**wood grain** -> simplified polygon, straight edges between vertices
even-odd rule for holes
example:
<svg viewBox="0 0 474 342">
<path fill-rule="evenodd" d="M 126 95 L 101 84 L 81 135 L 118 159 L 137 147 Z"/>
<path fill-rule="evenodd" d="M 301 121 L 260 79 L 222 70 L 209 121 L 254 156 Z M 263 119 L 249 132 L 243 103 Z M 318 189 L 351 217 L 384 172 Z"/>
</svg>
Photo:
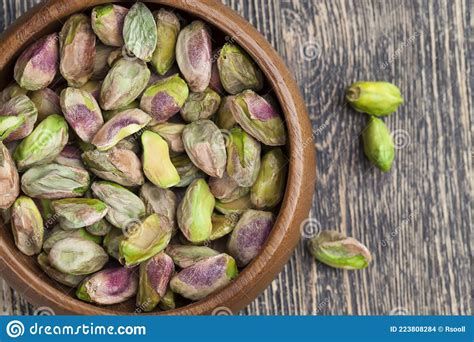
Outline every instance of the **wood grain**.
<svg viewBox="0 0 474 342">
<path fill-rule="evenodd" d="M 296 79 L 305 98 L 313 124 L 318 176 L 308 232 L 318 229 L 335 229 L 357 238 L 366 244 L 374 254 L 374 262 L 366 271 L 350 272 L 335 270 L 313 262 L 302 241 L 285 269 L 266 291 L 241 313 L 248 314 L 280 315 L 337 314 L 377 315 L 391 313 L 472 315 L 471 275 L 472 265 L 471 159 L 472 67 L 472 7 L 467 0 L 410 1 L 330 0 L 299 1 L 295 0 L 225 0 L 224 2 L 250 21 L 281 54 Z M 344 88 L 352 82 L 361 79 L 390 80 L 401 87 L 406 104 L 384 121 L 395 133 L 399 146 L 393 171 L 384 175 L 372 167 L 364 157 L 359 137 L 367 118 L 349 109 L 343 100 Z M 0 15 L 0 27 L 4 29 L 19 15 L 39 1 L 23 0 L 3 0 Z M 31 314 L 35 310 L 3 283 L 2 310 L 4 314 Z"/>
</svg>

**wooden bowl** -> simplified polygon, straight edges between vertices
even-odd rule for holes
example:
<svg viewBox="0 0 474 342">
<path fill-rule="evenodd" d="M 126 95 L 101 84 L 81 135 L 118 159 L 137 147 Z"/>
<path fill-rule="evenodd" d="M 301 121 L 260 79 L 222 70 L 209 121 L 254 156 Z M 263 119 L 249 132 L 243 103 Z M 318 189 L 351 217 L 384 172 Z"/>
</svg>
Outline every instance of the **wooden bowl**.
<svg viewBox="0 0 474 342">
<path fill-rule="evenodd" d="M 178 309 L 154 314 L 178 314 L 187 315 L 210 314 L 217 308 L 226 308 L 236 312 L 243 308 L 261 293 L 278 274 L 288 260 L 300 238 L 300 224 L 307 216 L 312 200 L 315 178 L 314 150 L 312 140 L 312 131 L 304 103 L 290 73 L 274 49 L 253 26 L 233 11 L 216 0 L 157 0 L 145 2 L 153 9 L 163 5 L 174 7 L 193 17 L 201 18 L 220 31 L 221 39 L 232 39 L 246 50 L 260 66 L 274 95 L 278 98 L 286 121 L 289 140 L 286 148 L 290 159 L 288 177 L 285 195 L 274 227 L 261 253 L 230 285 L 200 301 Z M 77 300 L 72 289 L 60 285 L 52 280 L 41 271 L 34 257 L 28 257 L 20 253 L 15 246 L 10 228 L 7 226 L 0 230 L 0 265 L 1 275 L 22 295 L 32 303 L 41 306 L 48 306 L 58 314 L 85 314 L 89 315 L 118 314 L 134 314 L 134 301 L 112 306 L 97 306 Z M 0 41 L 0 86 L 5 87 L 12 79 L 14 62 L 20 53 L 36 39 L 47 33 L 58 32 L 67 17 L 78 12 L 83 12 L 96 5 L 111 2 L 106 0 L 51 0 L 38 5 L 20 18 L 4 33 Z M 128 1 L 113 1 L 116 3 Z"/>
</svg>

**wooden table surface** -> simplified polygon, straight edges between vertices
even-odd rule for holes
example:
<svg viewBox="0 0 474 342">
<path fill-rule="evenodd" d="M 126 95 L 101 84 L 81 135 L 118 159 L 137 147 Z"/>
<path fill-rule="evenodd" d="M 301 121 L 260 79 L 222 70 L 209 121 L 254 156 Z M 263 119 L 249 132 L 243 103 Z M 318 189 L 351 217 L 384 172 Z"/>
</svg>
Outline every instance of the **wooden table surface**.
<svg viewBox="0 0 474 342">
<path fill-rule="evenodd" d="M 244 310 L 243 314 L 281 315 L 336 314 L 342 315 L 425 314 L 472 314 L 471 276 L 472 266 L 472 225 L 470 167 L 472 160 L 471 147 L 473 68 L 472 4 L 467 0 L 273 0 L 225 0 L 224 2 L 250 21 L 265 36 L 284 58 L 295 77 L 305 98 L 313 125 L 318 176 L 310 219 L 302 229 L 307 235 L 317 230 L 334 229 L 355 237 L 367 245 L 373 254 L 374 262 L 364 271 L 352 272 L 336 270 L 314 262 L 308 252 L 304 238 L 280 275 L 262 295 Z M 386 175 L 373 168 L 364 156 L 360 141 L 360 133 L 366 122 L 364 115 L 354 112 L 343 101 L 344 88 L 356 80 L 386 80 L 399 85 L 405 99 L 405 105 L 385 120 L 395 135 L 397 150 L 393 170 Z M 34 309 L 3 282 L 0 300 L 3 314 L 32 314 Z M 0 11 L 0 29 L 4 29 L 18 16 L 39 1 L 35 0 L 2 0 Z"/>
</svg>

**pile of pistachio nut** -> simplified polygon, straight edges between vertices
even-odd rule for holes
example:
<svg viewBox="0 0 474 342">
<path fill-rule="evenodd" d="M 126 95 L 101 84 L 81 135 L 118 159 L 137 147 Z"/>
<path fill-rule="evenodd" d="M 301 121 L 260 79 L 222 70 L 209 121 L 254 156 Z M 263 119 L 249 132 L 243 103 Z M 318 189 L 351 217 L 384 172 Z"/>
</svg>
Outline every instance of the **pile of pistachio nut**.
<svg viewBox="0 0 474 342">
<path fill-rule="evenodd" d="M 76 295 L 80 300 L 101 305 L 118 304 L 136 296 L 137 310 L 148 312 L 157 309 L 168 310 L 202 299 L 229 284 L 261 251 L 273 227 L 277 210 L 285 190 L 288 159 L 282 149 L 287 140 L 285 125 L 276 103 L 265 91 L 262 71 L 241 48 L 232 42 L 214 48 L 211 29 L 202 20 L 187 21 L 171 9 L 162 8 L 154 12 L 138 1 L 130 9 L 111 3 L 93 8 L 90 15 L 74 14 L 66 20 L 60 32 L 44 36 L 27 47 L 17 59 L 14 69 L 14 82 L 0 93 L 0 205 L 3 223 L 10 225 L 16 246 L 23 254 L 36 257 L 39 267 L 53 280 L 76 290 Z"/>
</svg>

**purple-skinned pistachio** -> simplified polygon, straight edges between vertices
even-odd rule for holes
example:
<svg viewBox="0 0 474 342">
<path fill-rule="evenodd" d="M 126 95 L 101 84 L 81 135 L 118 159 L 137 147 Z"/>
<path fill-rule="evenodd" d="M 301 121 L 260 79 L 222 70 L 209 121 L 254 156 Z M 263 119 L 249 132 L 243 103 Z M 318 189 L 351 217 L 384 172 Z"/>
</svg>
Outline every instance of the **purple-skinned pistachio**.
<svg viewBox="0 0 474 342">
<path fill-rule="evenodd" d="M 24 196 L 20 196 L 13 204 L 11 213 L 12 229 L 16 247 L 24 254 L 30 256 L 40 253 L 43 242 L 44 232 L 43 221 L 40 213 L 34 202 L 31 198 Z"/>
<path fill-rule="evenodd" d="M 137 295 L 136 304 L 138 308 L 146 312 L 152 311 L 157 306 L 161 299 L 166 293 L 169 282 L 174 271 L 174 267 L 173 260 L 168 255 L 163 252 L 162 251 L 148 260 L 140 264 L 139 273 L 139 287 Z"/>
<path fill-rule="evenodd" d="M 168 143 L 156 133 L 149 131 L 144 131 L 141 137 L 143 151 L 143 155 L 142 159 L 143 163 L 143 170 L 146 177 L 154 184 L 162 188 L 169 188 L 176 185 L 180 182 L 180 177 L 175 167 L 172 163 L 170 157 Z"/>
<path fill-rule="evenodd" d="M 169 10 L 161 9 L 154 14 L 157 30 L 157 44 L 150 62 L 157 72 L 158 74 L 163 75 L 171 68 L 175 60 L 175 50 L 178 34 L 180 30 L 180 24 L 178 16 Z"/>
<path fill-rule="evenodd" d="M 211 191 L 215 197 L 223 203 L 227 203 L 236 200 L 249 193 L 250 189 L 249 187 L 241 187 L 234 179 L 229 176 L 227 172 L 224 172 L 222 178 L 216 177 L 210 177 L 209 182 L 209 186 Z"/>
<path fill-rule="evenodd" d="M 195 243 L 202 243 L 209 239 L 211 233 L 212 227 L 211 217 L 214 209 L 215 199 L 209 189 L 209 187 L 204 179 L 198 179 L 192 182 L 187 189 L 184 197 L 178 207 L 177 214 L 177 219 L 179 227 L 181 231 L 188 241 Z"/>
<path fill-rule="evenodd" d="M 220 254 L 219 252 L 205 246 L 179 245 L 169 245 L 166 249 L 166 253 L 170 256 L 175 264 L 181 268 L 185 268 L 189 267 L 206 258 Z"/>
<path fill-rule="evenodd" d="M 205 92 L 197 93 L 191 92 L 188 97 L 180 111 L 182 117 L 185 121 L 190 122 L 196 121 L 202 119 L 207 119 L 216 113 L 219 107 L 221 100 L 219 94 L 210 88 L 206 88 Z"/>
<path fill-rule="evenodd" d="M 172 279 L 170 283 L 170 287 L 173 292 L 177 293 L 186 298 L 193 300 L 199 300 L 227 286 L 238 274 L 238 270 L 234 259 L 230 256 L 226 254 L 220 254 L 218 255 L 204 259 L 189 267 L 182 270 L 176 275 Z"/>
<path fill-rule="evenodd" d="M 227 154 L 228 158 L 227 163 L 227 174 L 242 187 L 248 187 L 252 186 L 257 178 L 261 163 L 260 157 L 261 147 L 259 142 L 240 128 L 236 127 L 230 130 L 230 138 L 227 147 Z"/>
<path fill-rule="evenodd" d="M 259 253 L 263 247 L 270 233 L 274 223 L 274 217 L 273 213 L 269 212 L 253 210 L 248 210 L 242 215 L 232 233 L 228 243 L 228 253 L 234 257 L 238 266 L 241 267 L 245 266 L 253 260 Z"/>
<path fill-rule="evenodd" d="M 69 287 L 76 287 L 83 280 L 85 276 L 81 275 L 72 275 L 60 272 L 52 267 L 49 262 L 48 257 L 46 253 L 42 253 L 38 255 L 37 260 L 38 263 L 43 272 L 45 273 L 51 278 L 60 283 Z"/>
<path fill-rule="evenodd" d="M 34 104 L 36 108 L 38 113 L 36 124 L 37 124 L 43 120 L 48 116 L 54 114 L 61 114 L 60 100 L 59 96 L 55 92 L 49 88 L 45 88 L 40 90 L 34 91 L 29 94 L 31 100 Z"/>
<path fill-rule="evenodd" d="M 213 241 L 221 238 L 232 232 L 236 226 L 239 220 L 240 216 L 236 212 L 231 214 L 225 215 L 213 214 L 212 219 L 212 230 L 210 240 Z"/>
<path fill-rule="evenodd" d="M 45 88 L 54 80 L 58 67 L 59 56 L 58 37 L 57 33 L 53 33 L 42 38 L 35 42 L 22 53 L 16 62 L 14 69 L 14 77 L 17 82 L 22 88 L 33 91 Z"/>
<path fill-rule="evenodd" d="M 234 96 L 231 102 L 231 108 L 234 118 L 237 122 L 245 131 L 264 144 L 271 146 L 278 146 L 286 144 L 286 134 L 284 122 L 278 113 L 268 101 L 251 90 L 246 90 L 238 95 Z"/>
<path fill-rule="evenodd" d="M 274 207 L 282 200 L 284 192 L 288 160 L 283 154 L 280 148 L 274 148 L 269 151 L 263 156 L 261 165 L 258 176 L 251 189 L 251 201 L 254 207 L 258 209 L 270 208 Z"/>
<path fill-rule="evenodd" d="M 67 81 L 69 86 L 78 87 L 82 86 L 89 80 L 93 73 L 96 50 L 95 51 L 96 38 L 91 26 L 89 18 L 83 14 L 75 14 L 68 18 L 63 27 L 60 33 L 60 70 L 62 75 Z"/>
<path fill-rule="evenodd" d="M 147 127 L 148 129 L 154 132 L 159 134 L 168 144 L 171 151 L 177 153 L 184 152 L 184 146 L 182 140 L 182 133 L 186 125 L 184 124 L 166 122 Z"/>
<path fill-rule="evenodd" d="M 116 50 L 116 48 L 98 43 L 96 46 L 96 54 L 94 62 L 94 67 L 92 75 L 90 80 L 96 80 L 100 81 L 104 79 L 110 69 L 110 67 L 108 63 L 108 59 L 111 53 Z"/>
<path fill-rule="evenodd" d="M 138 279 L 137 270 L 123 267 L 115 268 L 103 270 L 85 279 L 76 291 L 76 296 L 81 300 L 88 302 L 104 305 L 108 305 L 121 303 L 131 298 L 136 295 L 138 287 Z"/>
<path fill-rule="evenodd" d="M 138 186 L 144 183 L 144 179 L 141 162 L 137 155 L 133 151 L 126 149 L 114 147 L 109 150 L 103 152 L 96 150 L 87 151 L 82 154 L 83 161 L 91 172 L 102 179 L 112 181 L 124 186 Z"/>
<path fill-rule="evenodd" d="M 101 238 L 93 235 L 89 233 L 83 228 L 76 229 L 70 230 L 63 230 L 59 224 L 49 231 L 47 238 L 44 241 L 43 245 L 43 249 L 45 253 L 49 253 L 51 249 L 57 242 L 67 238 L 80 238 L 92 241 L 93 242 L 99 244 L 101 243 Z"/>
<path fill-rule="evenodd" d="M 103 125 L 103 120 L 101 110 L 95 98 L 88 92 L 84 90 L 68 87 L 61 92 L 60 101 L 61 99 L 61 107 L 65 117 L 69 124 L 74 130 L 81 140 L 85 142 L 90 142 L 97 132 Z"/>
<path fill-rule="evenodd" d="M 142 221 L 136 223 L 129 228 L 125 238 L 120 243 L 119 250 L 121 263 L 128 267 L 136 265 L 146 260 L 160 252 L 166 248 L 170 241 L 172 233 L 172 229 L 168 220 L 165 216 L 156 213 L 149 216 Z"/>
<path fill-rule="evenodd" d="M 26 118 L 22 115 L 18 116 L 0 116 L 0 141 L 2 141 L 6 139 L 15 131 L 24 124 Z"/>
<path fill-rule="evenodd" d="M 201 178 L 205 178 L 206 174 L 196 167 L 188 156 L 185 153 L 177 155 L 171 157 L 171 160 L 177 171 L 180 177 L 180 182 L 174 186 L 180 188 L 186 187 L 190 184 L 196 179 Z"/>
<path fill-rule="evenodd" d="M 256 64 L 239 46 L 227 42 L 221 49 L 217 62 L 220 78 L 222 85 L 227 92 L 233 95 L 237 94 L 247 89 L 251 89 L 255 91 L 260 91 L 263 87 L 263 77 L 262 73 Z"/>
<path fill-rule="evenodd" d="M 108 260 L 108 256 L 101 246 L 89 240 L 81 238 L 76 238 L 68 237 L 55 243 L 48 254 L 48 260 L 54 268 L 61 272 L 74 275 L 84 275 L 91 274 L 98 271 L 104 267 Z"/>
<path fill-rule="evenodd" d="M 5 140 L 7 142 L 14 141 L 22 139 L 26 137 L 32 132 L 38 116 L 38 112 L 36 107 L 32 101 L 25 95 L 20 95 L 12 98 L 8 101 L 0 106 L 0 116 L 23 116 L 25 120 L 23 124 L 9 135 Z"/>
<path fill-rule="evenodd" d="M 74 146 L 70 145 L 66 145 L 61 152 L 57 157 L 55 160 L 55 163 L 76 168 L 80 168 L 84 169 L 84 164 L 82 163 L 81 156 L 81 150 L 78 148 Z"/>
<path fill-rule="evenodd" d="M 209 85 L 211 77 L 212 62 L 211 57 L 212 49 L 212 45 L 210 32 L 206 25 L 202 21 L 196 20 L 181 30 L 178 36 L 176 48 L 176 59 L 180 70 L 187 82 L 192 92 L 203 92 Z"/>
<path fill-rule="evenodd" d="M 130 225 L 138 222 L 140 218 L 145 215 L 145 206 L 141 199 L 129 190 L 115 183 L 104 181 L 98 181 L 93 183 L 91 188 L 94 196 L 106 203 L 109 208 L 106 217 L 107 220 L 116 227 L 126 230 Z"/>
<path fill-rule="evenodd" d="M 147 88 L 143 94 L 140 103 L 140 108 L 152 116 L 156 123 L 160 123 L 164 122 L 177 113 L 184 104 L 189 94 L 189 90 L 185 81 L 177 74 L 164 79 L 159 80 Z"/>
<path fill-rule="evenodd" d="M 93 30 L 102 43 L 109 46 L 120 47 L 124 44 L 123 35 L 123 29 L 125 17 L 129 11 L 127 8 L 113 4 L 106 4 L 104 5 L 94 7 L 91 14 L 91 21 Z"/>
<path fill-rule="evenodd" d="M 60 226 L 64 229 L 75 229 L 85 227 L 93 224 L 99 221 L 107 214 L 108 208 L 106 204 L 98 199 L 86 198 L 70 198 L 68 199 L 62 199 L 53 201 L 52 204 L 54 210 L 59 219 Z"/>
<path fill-rule="evenodd" d="M 235 200 L 228 202 L 229 201 L 223 202 L 220 200 L 216 200 L 215 209 L 219 212 L 226 215 L 231 214 L 238 213 L 236 214 L 241 214 L 248 210 L 248 209 L 252 208 L 252 204 L 250 198 L 250 193 Z"/>
<path fill-rule="evenodd" d="M 113 228 L 113 227 L 106 219 L 102 219 L 97 222 L 91 225 L 86 227 L 85 230 L 92 235 L 99 237 L 106 236 Z"/>
<path fill-rule="evenodd" d="M 153 53 L 157 45 L 157 28 L 155 20 L 152 13 L 145 4 L 138 2 L 131 7 L 124 20 L 123 35 L 125 47 L 130 54 L 146 62 L 150 61 Z"/>
<path fill-rule="evenodd" d="M 227 157 L 224 138 L 221 132 L 215 124 L 209 120 L 198 120 L 187 125 L 184 130 L 182 136 L 185 149 L 189 157 L 197 167 L 212 177 L 222 177 L 226 166 Z"/>
<path fill-rule="evenodd" d="M 112 110 L 121 108 L 129 104 L 133 101 L 140 95 L 147 85 L 150 77 L 150 71 L 147 66 L 143 61 L 136 59 L 132 60 L 128 58 L 122 58 L 115 62 L 114 64 L 103 81 L 100 96 L 100 101 L 101 107 L 105 110 Z"/>
<path fill-rule="evenodd" d="M 0 92 L 0 105 L 2 105 L 14 97 L 21 95 L 26 95 L 28 94 L 28 90 L 22 88 L 15 82 L 13 82 Z"/>
<path fill-rule="evenodd" d="M 232 113 L 231 103 L 232 103 L 233 96 L 227 96 L 222 98 L 221 102 L 216 114 L 215 121 L 216 125 L 221 129 L 229 130 L 238 124 L 237 123 Z"/>
<path fill-rule="evenodd" d="M 349 270 L 363 269 L 367 267 L 372 260 L 372 256 L 367 247 L 357 240 L 351 237 L 348 237 L 336 231 L 323 231 L 315 236 L 311 239 L 308 246 L 313 257 L 317 260 L 331 267 Z"/>
<path fill-rule="evenodd" d="M 151 117 L 141 110 L 137 109 L 128 109 L 116 115 L 102 126 L 91 141 L 97 148 L 100 151 L 105 151 L 113 147 L 121 140 L 139 131 L 151 121 Z"/>
<path fill-rule="evenodd" d="M 25 172 L 21 179 L 21 188 L 24 193 L 32 197 L 43 199 L 56 199 L 78 197 L 82 196 L 88 189 L 90 180 L 89 175 L 85 170 L 57 164 L 49 164 L 34 167 Z"/>
<path fill-rule="evenodd" d="M 8 150 L 2 142 L 0 142 L 0 189 L 2 196 L 0 196 L 0 209 L 6 209 L 10 207 L 18 196 L 20 191 L 19 180 L 19 175 L 14 162 Z"/>
<path fill-rule="evenodd" d="M 16 148 L 13 157 L 16 162 L 18 169 L 21 171 L 33 166 L 48 164 L 56 159 L 66 145 L 68 138 L 68 127 L 66 121 L 63 117 L 55 114 L 49 116 L 38 125 L 29 136 L 24 139 Z"/>
<path fill-rule="evenodd" d="M 176 196 L 173 191 L 167 189 L 163 189 L 156 186 L 150 183 L 145 183 L 140 189 L 139 196 L 145 205 L 147 215 L 151 215 L 155 213 L 162 215 L 168 218 L 170 224 L 174 235 L 177 230 L 177 223 L 175 218 L 178 204 L 178 200 Z"/>
<path fill-rule="evenodd" d="M 100 100 L 100 94 L 102 83 L 99 81 L 94 80 L 90 80 L 85 84 L 79 88 L 79 89 L 88 93 L 97 101 L 97 104 Z"/>
</svg>

